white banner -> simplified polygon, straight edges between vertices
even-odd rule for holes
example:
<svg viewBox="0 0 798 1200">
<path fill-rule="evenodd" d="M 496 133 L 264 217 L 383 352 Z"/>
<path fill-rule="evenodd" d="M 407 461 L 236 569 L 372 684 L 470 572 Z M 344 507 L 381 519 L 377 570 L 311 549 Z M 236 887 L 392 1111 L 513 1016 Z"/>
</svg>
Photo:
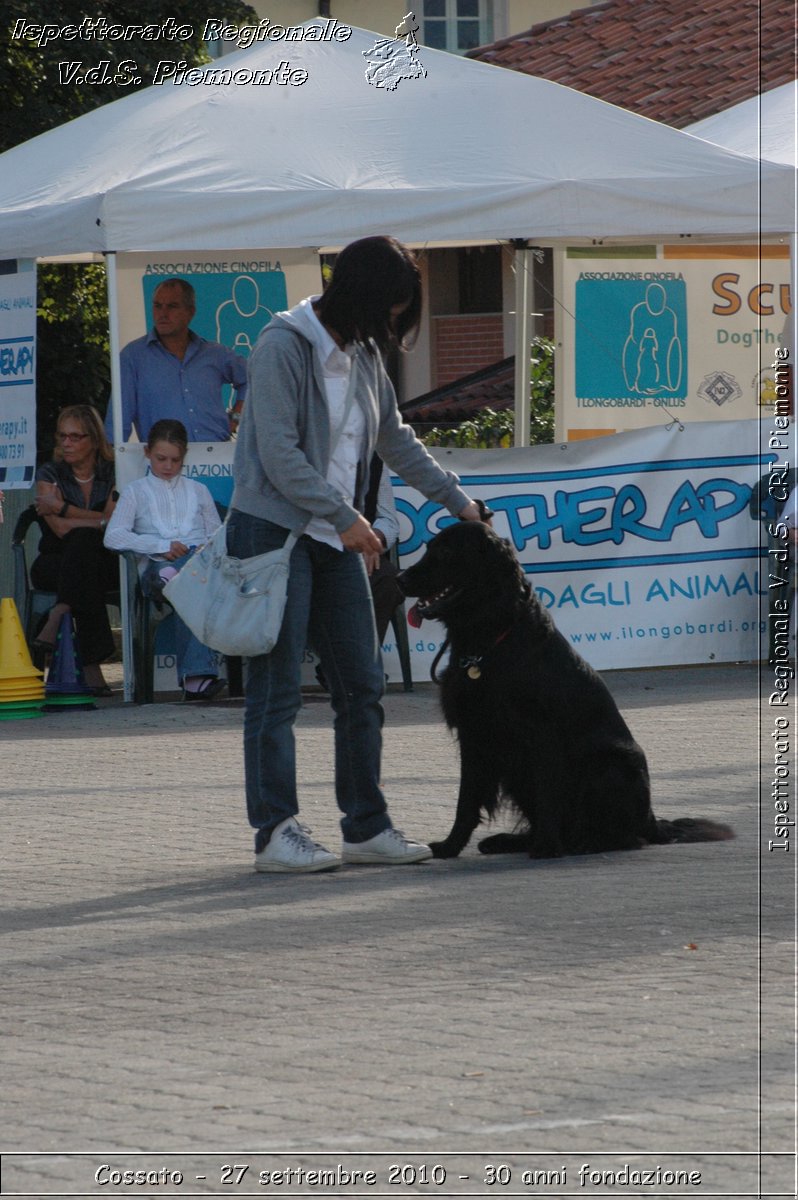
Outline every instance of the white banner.
<svg viewBox="0 0 798 1200">
<path fill-rule="evenodd" d="M 20 270 L 15 274 L 0 275 L 0 489 L 29 488 L 34 481 L 36 462 L 36 394 L 35 373 L 36 351 L 36 283 L 35 261 L 19 262 Z"/>
<path fill-rule="evenodd" d="M 496 513 L 492 526 L 511 542 L 534 588 L 569 642 L 598 670 L 760 659 L 768 605 L 768 563 L 760 554 L 760 526 L 749 514 L 751 487 L 775 463 L 788 462 L 777 435 L 757 421 L 706 421 L 572 443 L 506 450 L 437 450 L 438 461 L 460 476 L 465 491 L 484 500 Z M 399 554 L 404 567 L 418 559 L 426 542 L 452 519 L 446 511 L 394 478 L 394 488 L 401 529 Z M 186 459 L 186 474 L 204 483 L 218 503 L 227 505 L 233 489 L 233 443 L 192 444 Z M 408 630 L 414 679 L 430 679 L 430 666 L 445 637 L 438 622 Z M 116 477 L 121 487 L 144 471 L 143 449 L 130 443 L 116 453 Z M 382 650 L 390 683 L 402 678 L 391 630 Z M 160 667 L 173 668 L 169 647 L 162 648 Z M 305 681 L 312 684 L 312 657 L 308 655 Z M 166 689 L 174 684 L 156 678 L 156 685 Z"/>
<path fill-rule="evenodd" d="M 232 468 L 235 446 L 235 441 L 214 443 L 190 443 L 184 465 L 183 474 L 205 485 L 217 503 L 228 507 L 234 485 Z M 115 448 L 115 474 L 117 487 L 120 491 L 130 481 L 145 474 L 148 468 L 142 443 L 130 442 Z"/>
<path fill-rule="evenodd" d="M 436 450 L 437 460 L 460 476 L 465 490 L 495 510 L 495 531 L 511 541 L 533 587 L 570 643 L 597 669 L 751 660 L 759 659 L 767 612 L 768 564 L 760 555 L 760 531 L 748 508 L 752 485 L 774 464 L 787 459 L 777 443 L 768 450 L 769 428 L 757 421 L 733 421 L 656 428 L 563 445 L 489 451 Z M 400 520 L 400 559 L 405 566 L 418 559 L 426 542 L 451 519 L 449 514 L 394 477 L 393 481 Z M 186 463 L 186 473 L 206 484 L 219 503 L 228 504 L 232 489 L 233 443 L 191 445 Z M 429 622 L 409 632 L 414 679 L 425 680 L 445 635 L 439 623 Z M 120 487 L 145 469 L 141 447 L 131 443 L 117 452 L 117 476 Z M 390 683 L 402 679 L 391 631 L 382 651 Z M 305 681 L 313 681 L 310 657 Z"/>
<path fill-rule="evenodd" d="M 751 660 L 759 658 L 767 601 L 767 559 L 760 559 L 758 522 L 749 517 L 750 488 L 783 452 L 759 450 L 759 421 L 675 425 L 563 445 L 490 451 L 437 451 L 436 458 L 459 475 L 465 491 L 484 500 L 495 512 L 494 529 L 511 541 L 533 587 L 570 643 L 597 669 Z M 451 518 L 402 484 L 395 484 L 402 527 L 400 551 L 406 566 L 420 556 L 424 542 Z M 431 621 L 411 633 L 415 677 L 423 679 L 444 638 L 442 628 Z"/>
</svg>

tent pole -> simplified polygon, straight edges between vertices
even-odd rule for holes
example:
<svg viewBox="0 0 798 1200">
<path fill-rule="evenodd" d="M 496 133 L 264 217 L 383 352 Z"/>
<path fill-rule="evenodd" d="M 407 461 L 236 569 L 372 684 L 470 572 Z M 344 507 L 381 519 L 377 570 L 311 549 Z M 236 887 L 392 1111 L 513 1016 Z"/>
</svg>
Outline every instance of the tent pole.
<svg viewBox="0 0 798 1200">
<path fill-rule="evenodd" d="M 525 239 L 514 240 L 515 276 L 515 421 L 514 446 L 524 447 L 529 446 L 531 345 L 532 335 L 531 290 L 534 255 Z"/>
<path fill-rule="evenodd" d="M 116 253 L 110 252 L 105 254 L 109 319 L 110 364 L 112 423 L 115 446 L 122 444 L 123 419 L 122 418 L 121 381 L 119 359 L 120 348 L 118 301 L 118 289 Z"/>
<path fill-rule="evenodd" d="M 122 444 L 123 421 L 121 395 L 121 381 L 119 357 L 120 351 L 117 266 L 115 253 L 111 252 L 105 255 L 108 299 L 111 391 L 111 402 L 114 448 L 118 449 Z M 127 592 L 127 567 L 124 558 L 120 555 L 120 599 L 124 687 L 123 696 L 125 702 L 133 701 L 133 647 L 132 624 L 129 599 Z"/>
</svg>

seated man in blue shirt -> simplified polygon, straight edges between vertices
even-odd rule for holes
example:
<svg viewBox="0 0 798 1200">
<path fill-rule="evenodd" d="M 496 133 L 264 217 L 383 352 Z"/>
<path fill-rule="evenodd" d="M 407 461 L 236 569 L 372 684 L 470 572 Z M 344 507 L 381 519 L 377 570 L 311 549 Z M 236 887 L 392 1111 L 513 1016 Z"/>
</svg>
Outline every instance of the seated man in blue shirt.
<svg viewBox="0 0 798 1200">
<path fill-rule="evenodd" d="M 120 355 L 123 422 L 122 441 L 129 441 L 133 425 L 140 440 L 146 442 L 152 424 L 161 419 L 174 419 L 183 422 L 191 442 L 213 442 L 229 440 L 246 396 L 247 361 L 228 348 L 200 337 L 188 328 L 196 310 L 194 287 L 184 279 L 169 278 L 160 283 L 153 294 L 153 328 L 148 334 L 127 344 Z M 232 414 L 226 413 L 221 390 L 226 382 L 236 388 L 236 401 Z M 113 439 L 112 411 L 109 405 L 105 432 Z"/>
</svg>

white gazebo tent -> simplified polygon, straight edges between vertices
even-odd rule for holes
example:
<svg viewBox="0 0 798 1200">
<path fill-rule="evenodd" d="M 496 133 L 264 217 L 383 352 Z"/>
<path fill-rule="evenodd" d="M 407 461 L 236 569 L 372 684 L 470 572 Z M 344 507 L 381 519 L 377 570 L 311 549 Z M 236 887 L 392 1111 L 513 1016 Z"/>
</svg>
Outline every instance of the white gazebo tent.
<svg viewBox="0 0 798 1200">
<path fill-rule="evenodd" d="M 687 131 L 712 143 L 756 159 L 763 167 L 763 190 L 769 186 L 766 173 L 767 164 L 776 163 L 792 170 L 792 181 L 789 223 L 783 232 L 790 234 L 792 315 L 787 320 L 784 333 L 793 361 L 798 341 L 798 242 L 796 238 L 796 222 L 798 212 L 798 80 L 794 80 L 724 110 L 689 127 Z M 796 379 L 795 364 L 791 361 L 792 378 Z"/>
<path fill-rule="evenodd" d="M 347 41 L 263 42 L 228 56 L 196 73 L 203 81 L 150 86 L 34 139 L 0 156 L 0 253 L 16 257 L 121 250 L 221 249 L 248 246 L 303 247 L 337 243 L 386 229 L 406 241 L 635 237 L 783 232 L 789 219 L 789 177 L 777 167 L 764 166 L 762 208 L 758 206 L 758 176 L 748 160 L 555 83 L 424 48 L 418 51 L 427 77 L 402 80 L 393 91 L 369 86 L 364 71 L 375 35 L 356 29 Z M 302 84 L 257 83 L 283 61 L 308 74 Z"/>
<path fill-rule="evenodd" d="M 118 251 L 220 250 L 247 247 L 299 248 L 340 245 L 364 235 L 388 232 L 411 244 L 500 241 L 552 245 L 563 240 L 746 237 L 792 229 L 793 172 L 781 164 L 761 164 L 554 83 L 425 48 L 417 51 L 425 76 L 402 79 L 394 89 L 371 86 L 364 73 L 379 35 L 355 28 L 345 41 L 326 37 L 331 25 L 324 21 L 300 25 L 301 39 L 257 43 L 189 75 L 143 89 L 0 155 L 0 258 L 29 258 L 97 252 L 107 255 L 111 320 L 112 398 L 117 430 L 121 425 L 114 255 Z M 529 313 L 523 250 L 516 268 L 518 316 Z M 517 428 L 526 429 L 526 413 L 519 408 Z"/>
<path fill-rule="evenodd" d="M 370 86 L 364 73 L 378 35 L 354 28 L 347 40 L 327 39 L 329 21 L 297 26 L 303 40 L 263 41 L 197 71 L 136 92 L 0 155 L 0 257 L 17 258 L 94 252 L 204 250 L 244 247 L 300 248 L 339 245 L 368 234 L 387 232 L 413 244 L 503 240 L 544 245 L 566 240 L 750 236 L 792 229 L 792 176 L 784 165 L 754 162 L 555 83 L 424 48 L 417 52 L 426 76 L 401 80 L 393 90 Z M 528 272 L 517 270 L 519 292 Z M 519 314 L 530 308 L 519 294 Z M 304 82 L 275 82 L 289 75 Z"/>
<path fill-rule="evenodd" d="M 798 163 L 798 81 L 794 80 L 785 84 L 735 105 L 688 127 L 687 132 L 730 150 L 760 159 L 795 167 Z"/>
</svg>

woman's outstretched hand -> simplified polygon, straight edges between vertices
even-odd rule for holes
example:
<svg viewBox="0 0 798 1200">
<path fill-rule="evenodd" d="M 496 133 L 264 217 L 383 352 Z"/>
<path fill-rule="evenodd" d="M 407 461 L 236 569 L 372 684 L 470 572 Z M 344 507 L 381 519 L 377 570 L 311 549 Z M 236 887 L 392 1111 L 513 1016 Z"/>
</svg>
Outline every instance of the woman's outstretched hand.
<svg viewBox="0 0 798 1200">
<path fill-rule="evenodd" d="M 458 513 L 458 519 L 462 521 L 480 521 L 489 525 L 491 524 L 494 513 L 481 500 L 471 500 L 469 504 Z"/>
<path fill-rule="evenodd" d="M 363 553 L 381 553 L 383 548 L 380 540 L 374 532 L 369 522 L 360 515 L 355 522 L 340 534 L 341 540 L 345 549 Z"/>
</svg>

